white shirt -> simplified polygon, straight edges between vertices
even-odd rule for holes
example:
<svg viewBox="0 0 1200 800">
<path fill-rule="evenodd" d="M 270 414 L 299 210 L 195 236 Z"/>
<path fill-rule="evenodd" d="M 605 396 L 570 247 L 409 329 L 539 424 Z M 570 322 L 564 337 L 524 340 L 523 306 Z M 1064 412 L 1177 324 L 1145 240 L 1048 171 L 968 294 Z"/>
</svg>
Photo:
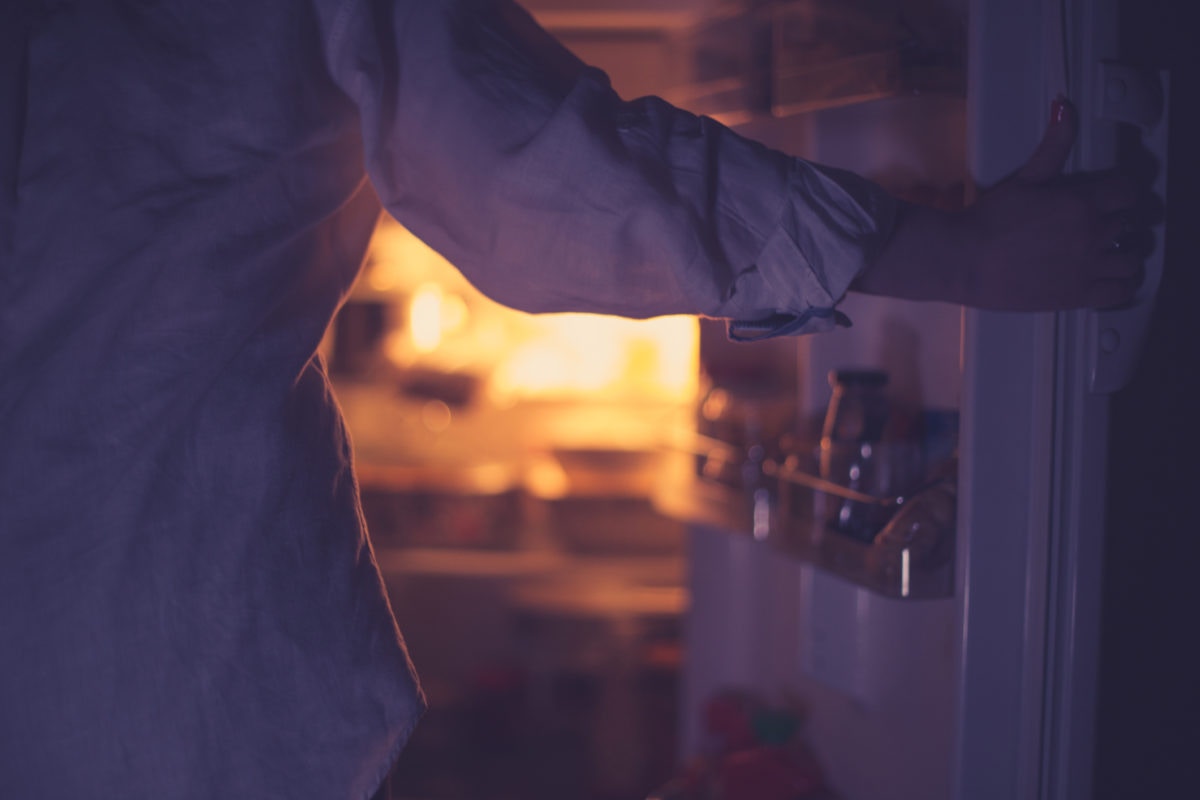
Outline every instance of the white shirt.
<svg viewBox="0 0 1200 800">
<path fill-rule="evenodd" d="M 0 798 L 364 798 L 372 794 L 421 714 L 423 699 L 388 605 L 362 524 L 346 435 L 314 350 L 357 270 L 381 205 L 496 299 L 526 310 L 585 310 L 639 316 L 686 312 L 729 318 L 736 338 L 822 330 L 835 325 L 837 301 L 889 231 L 894 203 L 873 184 L 774 152 L 651 98 L 621 103 L 599 71 L 560 72 L 548 66 L 571 62 L 547 44 L 527 41 L 530 23 L 503 0 L 207 0 L 9 0 L 0 29 Z"/>
</svg>

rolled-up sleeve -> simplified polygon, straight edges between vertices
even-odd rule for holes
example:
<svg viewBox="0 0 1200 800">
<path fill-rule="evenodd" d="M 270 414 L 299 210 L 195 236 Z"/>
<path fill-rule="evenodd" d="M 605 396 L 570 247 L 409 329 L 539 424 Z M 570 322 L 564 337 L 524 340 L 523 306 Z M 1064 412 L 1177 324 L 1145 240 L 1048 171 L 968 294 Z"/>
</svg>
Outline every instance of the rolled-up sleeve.
<svg viewBox="0 0 1200 800">
<path fill-rule="evenodd" d="M 462 271 L 480 290 L 502 303 L 527 311 L 584 311 L 639 317 L 684 312 L 728 319 L 732 337 L 742 339 L 825 330 L 846 321 L 836 305 L 889 234 L 895 212 L 894 200 L 877 186 L 849 173 L 821 167 L 752 142 L 707 117 L 698 117 L 652 97 L 626 101 L 616 96 L 604 74 L 579 62 L 541 30 L 523 10 L 507 0 L 345 0 L 329 22 L 326 43 L 332 73 L 358 107 L 369 175 L 389 213 Z"/>
</svg>

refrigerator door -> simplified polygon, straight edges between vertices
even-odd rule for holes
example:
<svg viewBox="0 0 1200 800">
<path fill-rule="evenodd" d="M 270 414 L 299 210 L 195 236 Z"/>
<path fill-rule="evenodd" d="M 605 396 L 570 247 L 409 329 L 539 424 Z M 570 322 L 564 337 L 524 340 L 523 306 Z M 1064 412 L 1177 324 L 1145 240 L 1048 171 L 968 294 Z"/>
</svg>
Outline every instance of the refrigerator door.
<svg viewBox="0 0 1200 800">
<path fill-rule="evenodd" d="M 1126 381 L 1136 361 L 1161 266 L 1162 231 L 1144 289 L 1130 310 L 1049 315 L 1009 315 L 969 311 L 965 316 L 960 530 L 969 532 L 960 550 L 961 669 L 956 798 L 1091 799 L 1097 686 L 1110 392 Z M 1113 167 L 1117 154 L 1116 122 L 1137 122 L 1165 157 L 1165 121 L 1154 107 L 1154 84 L 1138 89 L 1129 73 L 1109 64 L 1117 53 L 1115 0 L 976 0 L 971 8 L 970 126 L 974 175 L 983 183 L 999 180 L 1031 151 L 1044 127 L 1051 98 L 1060 91 L 1074 98 L 1082 125 L 1070 169 L 1091 171 Z M 1121 85 L 1140 99 L 1122 102 Z"/>
<path fill-rule="evenodd" d="M 1042 712 L 1048 677 L 1045 670 L 1050 542 L 1051 483 L 1053 456 L 1056 321 L 1052 315 L 1014 315 L 967 311 L 964 322 L 964 386 L 962 410 L 959 512 L 959 560 L 961 663 L 955 798 L 1036 798 L 1039 794 L 1043 737 Z M 977 0 L 971 5 L 969 54 L 971 163 L 976 180 L 986 183 L 1000 180 L 1031 151 L 1042 132 L 1049 100 L 1045 93 L 1052 49 L 1046 30 L 1050 23 L 1039 0 L 1003 3 Z"/>
</svg>

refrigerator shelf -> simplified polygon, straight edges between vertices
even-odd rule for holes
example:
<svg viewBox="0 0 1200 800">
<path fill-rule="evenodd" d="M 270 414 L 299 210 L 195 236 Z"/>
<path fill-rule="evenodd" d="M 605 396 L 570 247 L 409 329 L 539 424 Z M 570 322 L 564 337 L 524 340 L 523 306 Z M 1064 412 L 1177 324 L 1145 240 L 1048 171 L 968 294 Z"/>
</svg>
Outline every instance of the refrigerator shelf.
<svg viewBox="0 0 1200 800">
<path fill-rule="evenodd" d="M 734 127 L 765 119 L 782 119 L 840 107 L 896 97 L 913 97 L 933 95 L 965 97 L 965 85 L 960 68 L 907 64 L 903 51 L 896 49 L 858 55 L 783 71 L 774 71 L 759 79 L 731 76 L 678 88 L 667 94 L 669 100 L 697 114 L 710 117 L 726 125 Z"/>
<path fill-rule="evenodd" d="M 783 118 L 891 97 L 929 95 L 966 96 L 966 73 L 961 20 L 898 0 L 786 0 L 748 4 L 713 15 L 687 33 L 685 47 L 693 56 L 691 83 L 668 94 L 670 101 L 730 126 L 768 118 Z"/>
<path fill-rule="evenodd" d="M 760 480 L 749 488 L 727 473 L 723 478 L 704 477 L 705 456 L 697 456 L 696 470 L 666 470 L 652 498 L 658 512 L 688 524 L 699 525 L 762 541 L 789 557 L 804 561 L 882 596 L 906 600 L 953 597 L 954 535 L 952 525 L 933 540 L 899 543 L 895 537 L 878 535 L 871 541 L 861 541 L 827 527 L 824 522 L 829 501 L 843 499 L 874 502 L 884 506 L 889 500 L 869 497 L 832 485 L 809 472 L 780 470 L 767 461 Z M 904 509 L 905 503 L 892 503 L 895 509 Z M 907 504 L 913 508 L 920 492 Z"/>
<path fill-rule="evenodd" d="M 910 63 L 903 49 L 896 49 L 862 54 L 818 64 L 776 70 L 772 75 L 771 112 L 774 117 L 784 117 L 891 97 L 936 94 L 961 97 L 966 95 L 962 72 L 960 68 Z"/>
</svg>

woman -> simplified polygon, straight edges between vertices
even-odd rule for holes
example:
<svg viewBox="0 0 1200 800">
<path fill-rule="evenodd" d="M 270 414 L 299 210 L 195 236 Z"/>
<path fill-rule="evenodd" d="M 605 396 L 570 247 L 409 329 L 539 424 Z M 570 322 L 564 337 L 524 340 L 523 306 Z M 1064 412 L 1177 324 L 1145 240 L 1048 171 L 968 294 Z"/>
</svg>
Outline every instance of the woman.
<svg viewBox="0 0 1200 800">
<path fill-rule="evenodd" d="M 965 212 L 953 214 L 901 204 L 867 181 L 775 152 L 652 98 L 623 103 L 602 74 L 579 63 L 508 0 L 264 0 L 254 3 L 16 1 L 0 33 L 0 509 L 0 796 L 21 798 L 368 797 L 376 790 L 420 715 L 424 700 L 391 615 L 363 529 L 348 444 L 315 347 L 356 274 L 377 215 L 385 208 L 500 301 L 531 311 L 580 310 L 639 316 L 684 312 L 727 318 L 736 339 L 822 331 L 846 320 L 836 307 L 847 290 L 1020 310 L 1109 305 L 1128 300 L 1140 280 L 1141 256 L 1117 247 L 1140 198 L 1138 186 L 1114 175 L 1068 184 L 1058 177 L 1077 124 L 1068 104 L 1059 102 L 1042 145 L 1023 168 Z"/>
</svg>

